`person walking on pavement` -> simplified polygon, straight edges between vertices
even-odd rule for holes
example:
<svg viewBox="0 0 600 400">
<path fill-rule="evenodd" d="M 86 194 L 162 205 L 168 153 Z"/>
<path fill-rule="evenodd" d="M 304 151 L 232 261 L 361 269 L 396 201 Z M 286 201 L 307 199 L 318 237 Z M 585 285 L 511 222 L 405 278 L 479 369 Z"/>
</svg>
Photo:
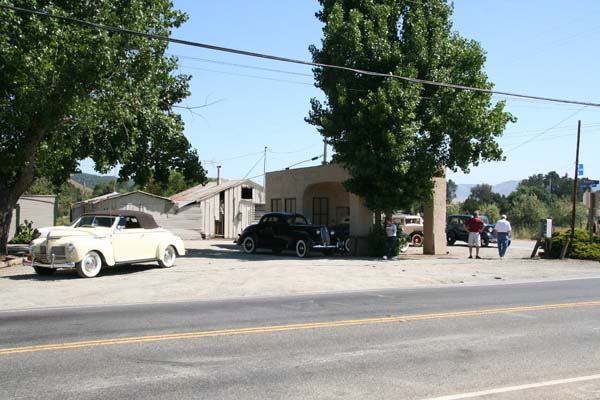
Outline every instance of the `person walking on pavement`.
<svg viewBox="0 0 600 400">
<path fill-rule="evenodd" d="M 383 257 L 384 260 L 391 259 L 393 258 L 397 237 L 397 228 L 396 224 L 394 224 L 391 215 L 386 218 L 385 234 L 386 232 L 386 249 L 385 254 Z"/>
<path fill-rule="evenodd" d="M 501 217 L 501 219 L 496 222 L 495 227 L 497 234 L 498 251 L 499 253 L 500 259 L 504 259 L 509 243 L 509 236 L 512 230 L 510 222 L 507 220 L 507 216 L 503 214 Z"/>
<path fill-rule="evenodd" d="M 476 210 L 473 214 L 473 217 L 467 220 L 464 225 L 468 232 L 469 232 L 468 236 L 469 258 L 473 258 L 472 253 L 472 248 L 475 247 L 476 249 L 476 258 L 480 259 L 479 253 L 479 249 L 481 245 L 481 239 L 480 234 L 483 230 L 485 226 L 484 222 L 479 218 L 479 214 Z"/>
</svg>

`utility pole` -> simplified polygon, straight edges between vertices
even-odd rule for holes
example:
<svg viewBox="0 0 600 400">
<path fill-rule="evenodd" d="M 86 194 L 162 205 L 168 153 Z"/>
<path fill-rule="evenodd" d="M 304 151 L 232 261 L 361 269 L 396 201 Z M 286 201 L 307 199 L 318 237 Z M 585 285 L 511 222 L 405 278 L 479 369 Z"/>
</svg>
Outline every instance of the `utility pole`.
<svg viewBox="0 0 600 400">
<path fill-rule="evenodd" d="M 327 163 L 327 142 L 325 138 L 323 141 L 324 145 L 323 152 L 323 158 L 322 165 L 326 165 Z"/>
<path fill-rule="evenodd" d="M 266 173 L 267 155 L 267 146 L 265 146 L 264 149 L 264 153 L 263 176 L 263 189 L 266 194 Z"/>
<path fill-rule="evenodd" d="M 580 133 L 581 131 L 581 122 L 579 119 L 578 124 L 577 137 L 575 166 L 574 181 L 573 191 L 572 198 L 572 209 L 571 228 L 571 232 L 570 236 L 566 239 L 561 250 L 560 259 L 564 258 L 568 249 L 568 248 L 574 239 L 574 233 L 576 213 L 577 193 L 579 162 Z"/>
<path fill-rule="evenodd" d="M 576 154 L 575 167 L 574 182 L 572 203 L 572 209 L 571 230 L 571 234 L 570 238 L 572 243 L 574 236 L 574 232 L 576 215 L 577 193 L 578 178 L 579 158 L 580 139 L 581 127 L 581 120 L 579 120 L 578 123 L 577 137 Z"/>
</svg>

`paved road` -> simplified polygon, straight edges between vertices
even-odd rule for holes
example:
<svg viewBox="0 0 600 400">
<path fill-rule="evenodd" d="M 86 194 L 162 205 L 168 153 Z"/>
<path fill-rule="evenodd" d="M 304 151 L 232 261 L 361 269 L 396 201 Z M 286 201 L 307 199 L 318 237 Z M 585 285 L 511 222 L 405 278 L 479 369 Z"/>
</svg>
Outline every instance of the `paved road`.
<svg viewBox="0 0 600 400">
<path fill-rule="evenodd" d="M 78 307 L 0 312 L 0 399 L 267 399 L 382 399 L 434 399 L 446 400 L 468 398 L 503 399 L 599 399 L 600 393 L 600 279 L 505 285 L 392 290 L 256 299 Z"/>
</svg>

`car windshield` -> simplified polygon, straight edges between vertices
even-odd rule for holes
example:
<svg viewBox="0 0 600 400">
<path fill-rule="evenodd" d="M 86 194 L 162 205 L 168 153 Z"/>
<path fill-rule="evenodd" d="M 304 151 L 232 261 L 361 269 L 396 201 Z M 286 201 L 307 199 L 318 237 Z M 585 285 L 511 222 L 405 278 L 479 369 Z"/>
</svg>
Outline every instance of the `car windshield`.
<svg viewBox="0 0 600 400">
<path fill-rule="evenodd" d="M 288 224 L 301 225 L 306 225 L 309 223 L 308 222 L 305 217 L 304 217 L 300 215 L 290 215 L 292 216 L 288 216 L 287 219 Z"/>
<path fill-rule="evenodd" d="M 82 216 L 74 226 L 75 228 L 80 227 L 97 227 L 95 226 L 104 227 L 111 227 L 115 221 L 116 217 L 106 216 Z"/>
<path fill-rule="evenodd" d="M 488 220 L 487 216 L 480 216 L 480 218 L 486 225 L 489 224 L 489 220 Z"/>
</svg>

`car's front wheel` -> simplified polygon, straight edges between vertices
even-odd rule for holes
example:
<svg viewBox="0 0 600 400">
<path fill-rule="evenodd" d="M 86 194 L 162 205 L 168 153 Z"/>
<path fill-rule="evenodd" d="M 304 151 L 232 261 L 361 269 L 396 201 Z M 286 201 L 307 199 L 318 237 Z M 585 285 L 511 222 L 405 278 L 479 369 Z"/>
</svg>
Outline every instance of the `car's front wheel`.
<svg viewBox="0 0 600 400">
<path fill-rule="evenodd" d="M 161 257 L 158 261 L 160 267 L 163 268 L 168 268 L 174 266 L 176 261 L 177 254 L 175 249 L 172 245 L 168 245 L 163 251 Z"/>
<path fill-rule="evenodd" d="M 421 247 L 423 243 L 423 235 L 419 233 L 414 233 L 411 237 L 411 244 L 415 247 Z"/>
<path fill-rule="evenodd" d="M 256 243 L 253 237 L 252 236 L 248 236 L 242 241 L 242 246 L 244 253 L 249 254 L 253 254 L 256 250 Z"/>
<path fill-rule="evenodd" d="M 80 277 L 87 278 L 91 278 L 95 277 L 100 273 L 102 266 L 102 259 L 100 255 L 95 251 L 91 251 L 86 254 L 82 260 L 76 264 L 77 272 Z"/>
<path fill-rule="evenodd" d="M 303 258 L 307 257 L 310 251 L 310 249 L 308 243 L 303 239 L 301 239 L 296 242 L 296 253 L 299 258 Z"/>
<path fill-rule="evenodd" d="M 481 243 L 483 247 L 488 247 L 490 242 L 488 235 L 487 234 L 485 235 L 481 235 Z"/>
<path fill-rule="evenodd" d="M 349 253 L 351 252 L 351 238 L 347 238 L 344 240 L 343 247 L 344 245 L 344 250 Z"/>
<path fill-rule="evenodd" d="M 447 236 L 447 245 L 452 246 L 456 241 L 456 237 L 454 233 L 448 233 Z"/>
<path fill-rule="evenodd" d="M 37 274 L 46 276 L 54 274 L 56 271 L 56 269 L 43 267 L 34 266 L 34 269 Z"/>
</svg>

